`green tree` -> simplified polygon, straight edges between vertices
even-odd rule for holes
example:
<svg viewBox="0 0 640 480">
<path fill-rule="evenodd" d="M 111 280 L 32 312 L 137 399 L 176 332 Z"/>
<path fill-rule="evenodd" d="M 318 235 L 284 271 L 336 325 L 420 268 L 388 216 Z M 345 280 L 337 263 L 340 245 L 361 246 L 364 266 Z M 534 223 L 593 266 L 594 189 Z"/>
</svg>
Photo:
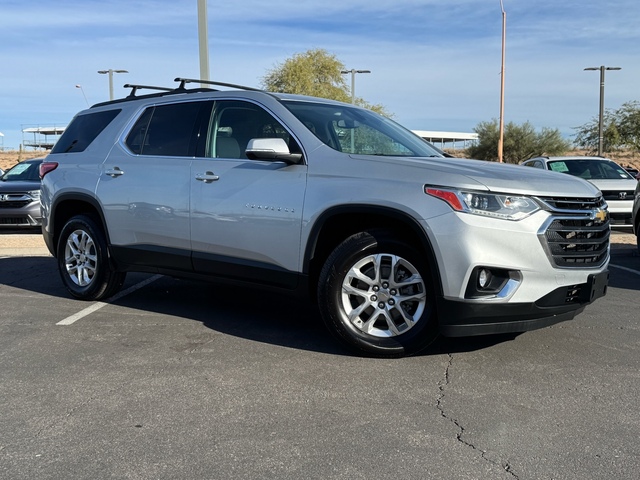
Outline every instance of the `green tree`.
<svg viewBox="0 0 640 480">
<path fill-rule="evenodd" d="M 617 126 L 620 137 L 620 140 L 623 145 L 632 149 L 635 151 L 640 151 L 640 102 L 636 101 L 631 101 L 623 104 L 616 112 L 617 122 Z"/>
<path fill-rule="evenodd" d="M 345 69 L 345 65 L 337 59 L 335 55 L 329 54 L 325 49 L 313 49 L 305 52 L 296 54 L 267 72 L 261 82 L 263 88 L 268 91 L 286 93 L 308 95 L 350 103 L 351 99 L 350 88 L 341 73 Z M 392 116 L 387 113 L 382 105 L 370 103 L 361 98 L 355 97 L 355 104 L 382 114 L 386 116 Z"/>
<path fill-rule="evenodd" d="M 599 145 L 599 119 L 596 117 L 586 124 L 576 128 L 576 132 L 574 142 L 577 146 L 585 149 L 592 153 L 597 153 Z M 619 150 L 622 144 L 617 122 L 615 118 L 615 114 L 610 110 L 606 110 L 603 115 L 603 151 L 608 152 Z"/>
<path fill-rule="evenodd" d="M 625 102 L 619 109 L 614 111 L 610 110 L 605 111 L 603 117 L 603 151 L 615 151 L 624 148 L 630 148 L 635 151 L 640 151 L 640 102 L 636 101 Z M 579 127 L 575 128 L 576 132 L 574 136 L 576 145 L 594 152 L 598 150 L 599 136 L 599 118 L 594 118 L 589 122 Z"/>
<path fill-rule="evenodd" d="M 508 163 L 518 163 L 538 155 L 561 155 L 570 149 L 570 143 L 562 138 L 558 129 L 542 128 L 540 132 L 536 132 L 534 127 L 528 122 L 520 125 L 510 122 L 505 125 L 503 147 L 503 162 Z M 494 120 L 480 123 L 473 129 L 479 136 L 478 143 L 467 149 L 467 155 L 473 158 L 496 161 L 498 157 L 499 128 L 498 121 Z"/>
</svg>

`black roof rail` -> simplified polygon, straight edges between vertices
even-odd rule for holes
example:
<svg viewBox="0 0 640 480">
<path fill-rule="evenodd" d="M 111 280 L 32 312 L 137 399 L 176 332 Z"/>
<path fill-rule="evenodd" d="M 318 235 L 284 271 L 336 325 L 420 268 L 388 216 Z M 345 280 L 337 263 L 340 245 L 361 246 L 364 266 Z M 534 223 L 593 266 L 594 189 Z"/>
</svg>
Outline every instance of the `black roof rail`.
<svg viewBox="0 0 640 480">
<path fill-rule="evenodd" d="M 228 83 L 197 79 L 190 79 L 178 77 L 173 81 L 180 82 L 178 89 L 184 89 L 186 83 L 198 83 L 202 84 L 220 86 L 239 89 L 243 90 L 264 92 L 264 90 L 256 88 L 239 85 Z"/>
<path fill-rule="evenodd" d="M 130 88 L 132 89 L 127 98 L 131 97 L 135 97 L 136 95 L 137 90 L 142 89 L 147 89 L 161 91 L 173 91 L 174 89 L 166 87 L 151 86 L 145 85 L 126 84 L 122 87 L 126 88 Z"/>
<path fill-rule="evenodd" d="M 176 94 L 217 91 L 216 89 L 205 87 L 186 89 L 185 86 L 188 83 L 198 83 L 232 88 L 250 91 L 254 91 L 270 93 L 260 89 L 238 85 L 227 83 L 196 79 L 190 79 L 178 77 L 174 80 L 181 83 L 175 88 L 145 85 L 131 84 L 125 84 L 123 88 L 131 88 L 131 92 L 126 97 L 98 103 L 92 106 L 91 108 L 131 101 L 137 99 L 160 97 L 168 95 Z M 140 89 L 154 90 L 157 92 L 141 95 L 135 95 Z"/>
</svg>

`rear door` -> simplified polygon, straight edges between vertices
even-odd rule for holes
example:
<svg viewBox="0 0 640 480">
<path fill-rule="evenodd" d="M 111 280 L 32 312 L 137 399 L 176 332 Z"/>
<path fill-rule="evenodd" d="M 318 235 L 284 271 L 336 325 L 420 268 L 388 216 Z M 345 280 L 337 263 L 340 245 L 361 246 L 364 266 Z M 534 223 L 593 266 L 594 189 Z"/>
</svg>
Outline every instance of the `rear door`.
<svg viewBox="0 0 640 480">
<path fill-rule="evenodd" d="M 150 106 L 143 111 L 122 144 L 116 145 L 105 162 L 97 189 L 98 198 L 103 202 L 103 209 L 114 254 L 119 261 L 134 265 L 150 265 L 157 267 L 191 271 L 190 212 L 191 162 L 197 152 L 200 126 L 203 118 L 209 119 L 212 101 L 192 101 Z"/>
</svg>

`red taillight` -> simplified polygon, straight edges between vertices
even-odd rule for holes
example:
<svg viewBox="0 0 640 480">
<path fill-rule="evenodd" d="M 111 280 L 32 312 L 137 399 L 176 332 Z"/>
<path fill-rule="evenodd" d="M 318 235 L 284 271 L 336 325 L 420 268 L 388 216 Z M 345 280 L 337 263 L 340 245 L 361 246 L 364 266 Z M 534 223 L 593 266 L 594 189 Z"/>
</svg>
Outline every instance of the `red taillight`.
<svg viewBox="0 0 640 480">
<path fill-rule="evenodd" d="M 454 192 L 445 190 L 437 189 L 433 188 L 425 187 L 425 193 L 445 201 L 455 210 L 462 211 L 463 207 L 458 196 Z"/>
<path fill-rule="evenodd" d="M 39 169 L 39 175 L 41 179 L 48 173 L 56 169 L 59 163 L 55 162 L 44 162 L 40 164 Z"/>
</svg>

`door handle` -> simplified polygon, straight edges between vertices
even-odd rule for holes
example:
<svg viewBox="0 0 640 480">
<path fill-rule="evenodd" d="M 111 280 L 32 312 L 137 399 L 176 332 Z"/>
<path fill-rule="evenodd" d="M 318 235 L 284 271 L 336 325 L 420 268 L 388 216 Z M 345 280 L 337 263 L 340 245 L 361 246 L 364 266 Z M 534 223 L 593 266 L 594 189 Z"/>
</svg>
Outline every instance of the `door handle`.
<svg viewBox="0 0 640 480">
<path fill-rule="evenodd" d="M 122 170 L 118 167 L 115 167 L 112 169 L 105 170 L 105 173 L 113 178 L 115 178 L 124 174 L 124 171 Z"/>
<path fill-rule="evenodd" d="M 205 173 L 199 173 L 195 175 L 196 180 L 201 181 L 205 183 L 211 183 L 215 181 L 219 180 L 219 176 L 210 171 L 206 171 Z"/>
</svg>

